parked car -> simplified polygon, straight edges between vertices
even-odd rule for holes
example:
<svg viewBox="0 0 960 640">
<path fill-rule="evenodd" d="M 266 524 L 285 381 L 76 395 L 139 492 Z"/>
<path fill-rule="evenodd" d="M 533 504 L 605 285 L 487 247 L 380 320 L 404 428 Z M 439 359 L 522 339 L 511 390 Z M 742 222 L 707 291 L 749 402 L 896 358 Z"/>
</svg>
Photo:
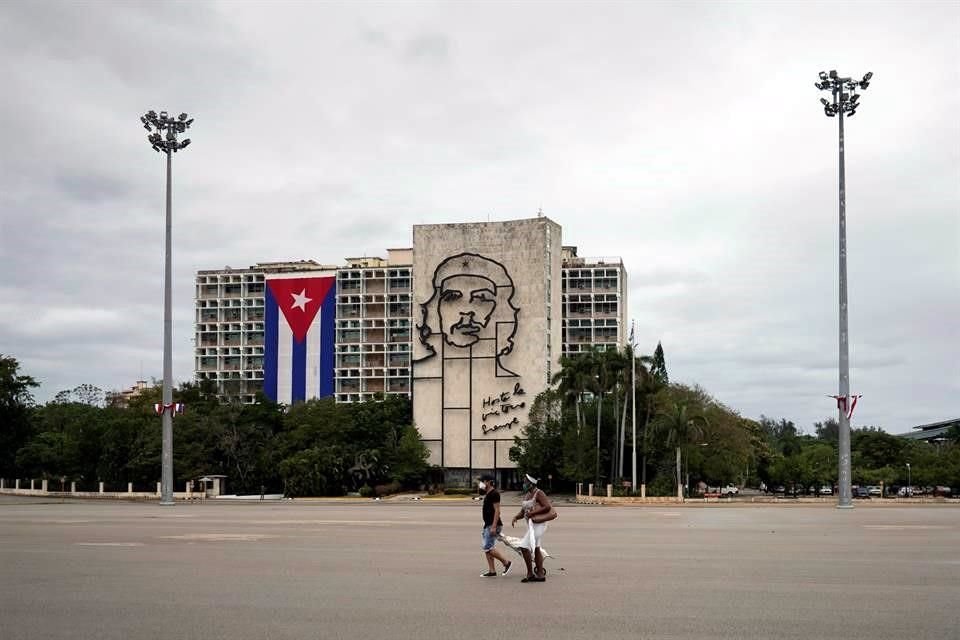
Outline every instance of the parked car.
<svg viewBox="0 0 960 640">
<path fill-rule="evenodd" d="M 820 495 L 833 495 L 833 490 L 832 486 L 826 485 L 822 485 L 819 491 Z"/>
<path fill-rule="evenodd" d="M 739 489 L 736 485 L 728 484 L 721 489 L 721 495 L 739 495 Z"/>
<path fill-rule="evenodd" d="M 857 486 L 852 488 L 852 497 L 858 499 L 870 499 L 870 494 L 868 488 L 864 487 Z"/>
<path fill-rule="evenodd" d="M 868 486 L 867 488 L 870 496 L 882 497 L 882 489 L 878 486 Z"/>
<path fill-rule="evenodd" d="M 933 491 L 933 495 L 941 497 L 949 497 L 952 495 L 952 491 L 950 487 L 946 486 L 936 486 Z"/>
</svg>

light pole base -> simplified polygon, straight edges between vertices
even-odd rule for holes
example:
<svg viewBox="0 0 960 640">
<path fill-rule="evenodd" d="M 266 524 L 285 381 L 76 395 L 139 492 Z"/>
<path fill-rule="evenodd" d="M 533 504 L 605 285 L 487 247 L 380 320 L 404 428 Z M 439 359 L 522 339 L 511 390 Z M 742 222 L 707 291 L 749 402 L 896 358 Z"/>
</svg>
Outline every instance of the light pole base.
<svg viewBox="0 0 960 640">
<path fill-rule="evenodd" d="M 165 501 L 161 500 L 159 503 L 160 506 L 172 506 L 176 503 L 173 501 Z"/>
<path fill-rule="evenodd" d="M 837 504 L 836 507 L 838 509 L 853 509 L 855 505 L 851 504 Z"/>
</svg>

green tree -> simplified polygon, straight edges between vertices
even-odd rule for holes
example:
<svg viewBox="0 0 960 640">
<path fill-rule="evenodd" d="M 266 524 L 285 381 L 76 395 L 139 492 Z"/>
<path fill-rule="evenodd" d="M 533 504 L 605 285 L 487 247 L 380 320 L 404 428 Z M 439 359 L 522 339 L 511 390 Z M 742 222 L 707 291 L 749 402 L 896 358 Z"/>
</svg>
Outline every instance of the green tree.
<svg viewBox="0 0 960 640">
<path fill-rule="evenodd" d="M 32 429 L 32 411 L 34 400 L 30 390 L 39 386 L 32 377 L 19 373 L 20 365 L 14 357 L 0 354 L 0 477 L 18 476 L 20 471 L 16 461 L 17 452 L 28 443 Z"/>
<path fill-rule="evenodd" d="M 626 475 L 624 458 L 627 441 L 626 437 L 628 414 L 630 410 L 630 403 L 635 401 L 633 396 L 639 396 L 638 404 L 642 405 L 644 389 L 649 377 L 648 367 L 652 360 L 650 356 L 639 355 L 635 357 L 636 362 L 631 369 L 631 360 L 634 356 L 633 345 L 627 345 L 619 355 L 619 360 L 614 369 L 615 373 L 614 388 L 618 410 L 622 403 L 619 420 L 615 419 L 618 423 L 618 432 L 613 449 L 618 451 L 618 456 L 610 477 L 622 477 Z M 642 410 L 639 414 L 641 421 L 645 418 Z M 633 387 L 636 382 L 637 394 L 633 393 Z M 645 423 L 641 422 L 640 425 L 641 431 Z"/>
<path fill-rule="evenodd" d="M 653 355 L 650 370 L 651 375 L 654 377 L 661 387 L 669 384 L 669 378 L 665 361 L 664 351 L 659 340 Z"/>
<path fill-rule="evenodd" d="M 392 479 L 404 487 L 410 488 L 422 482 L 429 468 L 429 450 L 422 441 L 420 432 L 411 424 L 400 429 L 400 436 L 392 456 L 391 473 Z"/>
<path fill-rule="evenodd" d="M 103 390 L 96 386 L 89 383 L 84 383 L 71 390 L 65 390 L 58 392 L 54 398 L 53 402 L 59 404 L 69 404 L 71 403 L 82 404 L 94 407 L 102 407 L 105 403 L 105 396 Z"/>
<path fill-rule="evenodd" d="M 562 459 L 561 476 L 572 482 L 586 482 L 591 475 L 595 455 L 594 446 L 594 427 L 588 424 L 581 427 L 564 428 L 562 439 L 563 455 Z"/>
<path fill-rule="evenodd" d="M 640 356 L 637 361 L 638 382 L 637 399 L 637 409 L 644 407 L 642 428 L 640 480 L 641 485 L 647 485 L 647 480 L 649 445 L 649 435 L 655 407 L 655 398 L 668 386 L 665 364 L 663 360 L 663 351 L 659 342 L 660 352 L 660 365 L 656 361 L 656 357 Z"/>
<path fill-rule="evenodd" d="M 584 394 L 591 384 L 592 376 L 592 362 L 587 356 L 578 354 L 574 356 L 561 356 L 560 361 L 561 368 L 552 378 L 552 384 L 558 385 L 558 389 L 565 398 L 575 406 L 576 424 L 578 430 L 582 429 L 584 423 L 582 413 L 581 406 Z"/>
<path fill-rule="evenodd" d="M 31 475 L 52 478 L 91 478 L 96 476 L 103 427 L 101 409 L 89 404 L 67 400 L 71 396 L 67 395 L 60 401 L 50 402 L 34 411 L 33 437 L 17 453 L 18 464 Z"/>
<path fill-rule="evenodd" d="M 831 417 L 826 419 L 822 422 L 816 422 L 814 425 L 817 438 L 825 442 L 836 444 L 839 440 L 839 424 L 837 420 Z"/>
<path fill-rule="evenodd" d="M 894 467 L 903 464 L 903 453 L 906 443 L 904 439 L 876 429 L 855 429 L 851 435 L 852 467 L 857 468 L 876 469 L 884 467 Z"/>
<path fill-rule="evenodd" d="M 562 462 L 567 453 L 564 449 L 563 428 L 564 407 L 562 394 L 558 391 L 549 389 L 536 396 L 529 413 L 529 422 L 524 429 L 524 437 L 516 436 L 509 452 L 510 460 L 517 464 L 519 469 L 536 477 L 561 476 Z"/>
<path fill-rule="evenodd" d="M 284 483 L 285 494 L 293 497 L 304 496 L 343 495 L 342 479 L 344 471 L 342 454 L 333 447 L 321 445 L 302 450 L 292 454 L 281 462 L 279 471 Z"/>
<path fill-rule="evenodd" d="M 837 448 L 829 444 L 818 442 L 814 442 L 805 447 L 797 457 L 797 480 L 805 487 L 814 486 L 817 491 L 823 484 L 832 485 L 837 476 L 838 470 Z"/>
<path fill-rule="evenodd" d="M 654 432 L 663 436 L 665 444 L 669 447 L 675 447 L 676 455 L 676 473 L 678 498 L 682 498 L 682 491 L 681 460 L 682 450 L 692 444 L 700 441 L 708 424 L 706 417 L 690 409 L 687 403 L 681 402 L 675 402 L 663 408 L 657 415 L 652 425 Z"/>
<path fill-rule="evenodd" d="M 955 424 L 945 433 L 945 438 L 949 441 L 955 444 L 960 444 L 960 424 Z"/>
<path fill-rule="evenodd" d="M 587 361 L 588 370 L 591 374 L 588 388 L 594 395 L 596 414 L 596 428 L 595 433 L 596 437 L 595 456 L 595 485 L 600 487 L 600 465 L 603 401 L 604 397 L 611 391 L 615 380 L 618 354 L 616 352 L 592 350 L 581 356 Z"/>
</svg>

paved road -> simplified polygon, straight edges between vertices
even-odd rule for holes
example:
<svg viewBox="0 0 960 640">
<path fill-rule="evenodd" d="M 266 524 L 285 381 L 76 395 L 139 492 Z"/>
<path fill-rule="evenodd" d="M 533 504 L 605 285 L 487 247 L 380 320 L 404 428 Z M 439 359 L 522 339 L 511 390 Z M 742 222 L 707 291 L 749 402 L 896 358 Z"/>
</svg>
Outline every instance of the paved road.
<svg viewBox="0 0 960 640">
<path fill-rule="evenodd" d="M 632 507 L 560 506 L 561 518 L 551 525 L 543 543 L 553 555 L 547 583 L 521 584 L 522 571 L 505 578 L 483 579 L 478 505 L 465 503 L 251 504 L 158 505 L 0 498 L 0 636 L 3 640 L 48 639 L 270 639 L 303 638 L 493 640 L 513 638 L 576 639 L 636 638 L 679 639 L 956 639 L 960 631 L 960 506 L 858 508 L 851 511 L 816 506 Z"/>
</svg>

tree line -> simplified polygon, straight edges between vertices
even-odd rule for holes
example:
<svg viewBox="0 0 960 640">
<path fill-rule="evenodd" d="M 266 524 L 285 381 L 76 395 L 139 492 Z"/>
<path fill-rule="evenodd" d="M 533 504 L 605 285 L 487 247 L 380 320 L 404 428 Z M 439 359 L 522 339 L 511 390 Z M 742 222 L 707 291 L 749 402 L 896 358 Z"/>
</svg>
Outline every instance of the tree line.
<svg viewBox="0 0 960 640">
<path fill-rule="evenodd" d="M 409 399 L 391 395 L 379 401 L 339 405 L 331 399 L 313 400 L 286 408 L 262 396 L 252 405 L 224 404 L 217 399 L 215 385 L 210 381 L 181 384 L 174 392 L 174 401 L 185 404 L 185 412 L 174 417 L 174 458 L 175 490 L 182 491 L 186 481 L 213 474 L 227 475 L 230 493 L 282 492 L 291 496 L 389 493 L 429 481 L 428 452 L 413 424 Z M 154 384 L 123 406 L 109 406 L 101 389 L 89 384 L 58 393 L 53 400 L 42 405 L 35 404 L 31 390 L 38 385 L 32 377 L 20 373 L 16 359 L 0 355 L 0 477 L 63 479 L 78 482 L 78 488 L 93 490 L 98 482 L 123 486 L 129 483 L 153 489 L 160 476 L 161 427 L 153 405 L 161 401 L 161 388 Z"/>
<path fill-rule="evenodd" d="M 509 456 L 524 471 L 547 479 L 554 491 L 571 491 L 576 483 L 614 484 L 618 494 L 636 491 L 624 484 L 633 477 L 633 417 L 636 413 L 637 484 L 646 484 L 648 495 L 675 495 L 679 486 L 717 485 L 802 487 L 832 485 L 837 479 L 837 422 L 831 418 L 815 424 L 808 435 L 786 418 L 745 418 L 698 386 L 670 383 L 661 344 L 651 356 L 633 355 L 629 347 L 622 351 L 590 351 L 562 359 L 551 388 L 535 397 L 523 438 L 516 439 Z M 363 403 L 337 404 L 332 399 L 314 400 L 285 408 L 262 397 L 253 405 L 222 404 L 211 381 L 180 384 L 173 399 L 186 405 L 186 412 L 174 417 L 174 469 L 178 491 L 185 481 L 212 474 L 228 475 L 229 490 L 236 493 L 281 492 L 291 496 L 386 493 L 440 483 L 440 475 L 427 464 L 427 451 L 413 422 L 410 399 L 393 396 Z M 152 405 L 160 401 L 160 386 L 148 388 L 124 407 L 107 405 L 102 391 L 88 383 L 60 393 L 42 406 L 33 401 L 34 378 L 21 373 L 15 358 L 0 355 L 0 477 L 64 479 L 92 491 L 98 482 L 153 488 L 160 475 L 161 429 Z M 907 462 L 914 485 L 960 487 L 960 433 L 956 428 L 941 442 L 934 444 L 896 437 L 874 427 L 861 427 L 850 435 L 854 484 L 907 484 Z"/>
<path fill-rule="evenodd" d="M 533 403 L 524 439 L 516 438 L 510 457 L 523 469 L 555 480 L 553 484 L 569 489 L 576 483 L 613 484 L 619 494 L 637 490 L 626 486 L 633 478 L 632 458 L 634 401 L 637 421 L 637 482 L 646 485 L 648 495 L 676 495 L 678 487 L 717 486 L 780 487 L 806 493 L 810 486 L 835 485 L 838 474 L 837 450 L 838 424 L 832 417 L 813 425 L 813 434 L 804 434 L 792 421 L 761 416 L 757 420 L 745 418 L 700 387 L 669 382 L 662 346 L 658 344 L 652 356 L 634 355 L 629 347 L 622 351 L 590 351 L 561 359 L 561 371 L 554 377 L 554 388 L 539 395 Z M 942 442 L 930 443 L 900 438 L 871 425 L 851 430 L 853 483 L 867 485 L 907 485 L 908 479 L 920 486 L 960 486 L 960 429 L 954 428 Z"/>
</svg>

